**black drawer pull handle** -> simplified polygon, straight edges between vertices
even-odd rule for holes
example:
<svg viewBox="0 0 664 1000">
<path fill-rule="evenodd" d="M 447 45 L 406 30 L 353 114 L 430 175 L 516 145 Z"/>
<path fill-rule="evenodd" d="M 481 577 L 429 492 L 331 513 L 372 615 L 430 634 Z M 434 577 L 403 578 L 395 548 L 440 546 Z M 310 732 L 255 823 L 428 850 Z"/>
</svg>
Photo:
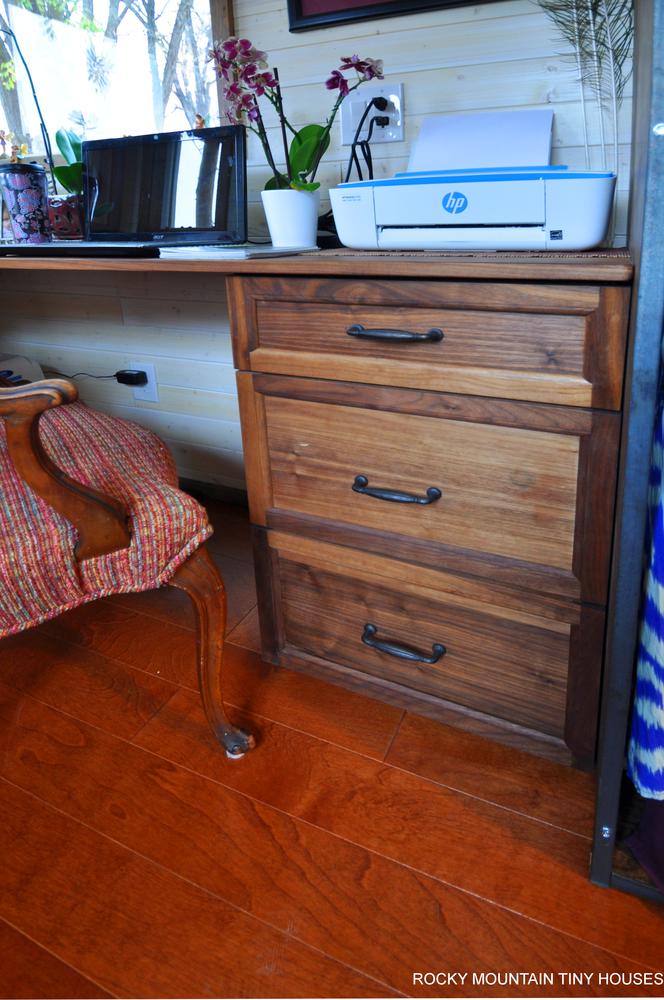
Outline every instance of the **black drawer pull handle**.
<svg viewBox="0 0 664 1000">
<path fill-rule="evenodd" d="M 347 335 L 360 338 L 398 342 L 440 342 L 445 335 L 440 328 L 433 328 L 424 333 L 418 333 L 411 331 L 395 329 L 366 328 L 361 324 L 354 324 L 346 329 Z"/>
<path fill-rule="evenodd" d="M 379 640 L 375 638 L 378 626 L 368 623 L 363 627 L 362 642 L 368 646 L 379 651 L 401 659 L 431 664 L 437 663 L 446 653 L 446 647 L 439 643 L 432 644 L 432 652 L 430 656 L 406 644 L 396 642 L 392 640 Z"/>
<path fill-rule="evenodd" d="M 407 492 L 375 487 L 368 487 L 368 478 L 363 475 L 357 475 L 352 486 L 353 491 L 382 500 L 403 503 L 410 503 L 422 505 L 428 505 L 440 499 L 442 495 L 441 490 L 435 487 L 428 487 L 425 497 Z"/>
</svg>

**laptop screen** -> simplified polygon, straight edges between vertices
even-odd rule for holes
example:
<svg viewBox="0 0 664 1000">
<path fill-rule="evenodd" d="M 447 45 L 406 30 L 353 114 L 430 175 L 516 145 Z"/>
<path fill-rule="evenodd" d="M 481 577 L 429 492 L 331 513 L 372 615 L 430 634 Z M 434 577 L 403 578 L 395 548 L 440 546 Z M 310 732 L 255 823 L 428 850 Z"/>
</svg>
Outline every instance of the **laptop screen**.
<svg viewBox="0 0 664 1000">
<path fill-rule="evenodd" d="M 241 126 L 222 126 L 214 128 L 87 141 L 83 145 L 86 239 L 170 243 L 236 243 L 245 241 L 247 232 L 245 135 Z"/>
</svg>

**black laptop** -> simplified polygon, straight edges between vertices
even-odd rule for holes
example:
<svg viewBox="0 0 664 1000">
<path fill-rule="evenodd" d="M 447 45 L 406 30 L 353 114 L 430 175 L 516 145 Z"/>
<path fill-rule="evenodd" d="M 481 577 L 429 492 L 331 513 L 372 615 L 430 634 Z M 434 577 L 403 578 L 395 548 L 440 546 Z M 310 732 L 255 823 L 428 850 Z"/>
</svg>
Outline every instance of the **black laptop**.
<svg viewBox="0 0 664 1000">
<path fill-rule="evenodd" d="M 27 256 L 159 256 L 159 247 L 214 246 L 243 244 L 247 237 L 246 160 L 244 129 L 240 126 L 220 126 L 213 128 L 88 141 L 83 142 L 84 213 L 85 227 L 84 240 L 58 240 L 38 244 L 0 243 L 0 254 Z"/>
</svg>

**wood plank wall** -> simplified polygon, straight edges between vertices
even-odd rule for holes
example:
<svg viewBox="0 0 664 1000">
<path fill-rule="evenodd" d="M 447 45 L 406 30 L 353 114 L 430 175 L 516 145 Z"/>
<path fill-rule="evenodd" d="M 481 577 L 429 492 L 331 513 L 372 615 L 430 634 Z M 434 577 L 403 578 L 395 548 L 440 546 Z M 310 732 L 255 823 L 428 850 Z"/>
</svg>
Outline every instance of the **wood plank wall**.
<svg viewBox="0 0 664 1000">
<path fill-rule="evenodd" d="M 159 404 L 135 402 L 130 388 L 109 381 L 77 379 L 82 398 L 99 408 L 140 421 L 158 431 L 174 449 L 181 475 L 205 482 L 236 487 L 243 485 L 241 445 L 223 282 L 206 276 L 164 276 L 27 273 L 16 271 L 0 274 L 0 328 L 3 352 L 19 352 L 68 373 L 84 371 L 105 375 L 127 365 L 131 358 L 155 363 L 160 389 Z M 236 31 L 269 53 L 271 64 L 279 66 L 288 114 L 296 125 L 324 119 L 333 103 L 323 81 L 342 55 L 358 54 L 384 59 L 387 80 L 405 83 L 406 142 L 375 146 L 376 174 L 386 176 L 406 167 L 408 149 L 425 115 L 463 111 L 551 108 L 555 111 L 554 162 L 584 168 L 583 114 L 575 65 L 547 17 L 532 0 L 514 0 L 445 9 L 296 34 L 288 33 L 286 0 L 235 0 Z M 631 102 L 629 89 L 618 119 L 620 166 L 616 242 L 624 241 L 629 177 Z M 268 176 L 261 149 L 252 139 L 249 150 L 250 224 L 255 233 L 264 229 L 259 192 Z M 336 129 L 320 175 L 324 191 L 341 179 L 347 155 Z M 588 103 L 592 168 L 602 167 L 598 113 L 592 99 Z"/>
<path fill-rule="evenodd" d="M 145 275 L 140 274 L 9 271 L 0 274 L 0 353 L 25 355 L 69 375 L 83 370 L 99 376 L 127 367 L 131 360 L 154 363 L 159 387 L 159 404 L 135 401 L 131 387 L 117 384 L 116 380 L 76 379 L 82 399 L 99 409 L 142 423 L 157 432 L 173 449 L 181 476 L 209 483 L 244 489 L 244 473 L 235 380 L 223 277 L 205 275 Z"/>
</svg>

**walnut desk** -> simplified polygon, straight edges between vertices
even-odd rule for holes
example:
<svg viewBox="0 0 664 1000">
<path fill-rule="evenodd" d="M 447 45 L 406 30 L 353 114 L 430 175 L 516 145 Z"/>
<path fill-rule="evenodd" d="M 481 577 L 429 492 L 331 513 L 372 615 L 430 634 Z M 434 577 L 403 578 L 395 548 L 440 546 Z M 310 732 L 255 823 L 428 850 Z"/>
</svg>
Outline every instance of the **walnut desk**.
<svg viewBox="0 0 664 1000">
<path fill-rule="evenodd" d="M 295 257 L 236 261 L 1 259 L 0 268 L 52 269 L 103 270 L 218 273 L 226 282 L 234 341 L 250 511 L 254 533 L 263 655 L 268 661 L 306 671 L 553 759 L 590 766 L 595 753 L 612 540 L 632 266 L 625 251 L 590 254 L 406 254 L 329 251 Z"/>
</svg>

